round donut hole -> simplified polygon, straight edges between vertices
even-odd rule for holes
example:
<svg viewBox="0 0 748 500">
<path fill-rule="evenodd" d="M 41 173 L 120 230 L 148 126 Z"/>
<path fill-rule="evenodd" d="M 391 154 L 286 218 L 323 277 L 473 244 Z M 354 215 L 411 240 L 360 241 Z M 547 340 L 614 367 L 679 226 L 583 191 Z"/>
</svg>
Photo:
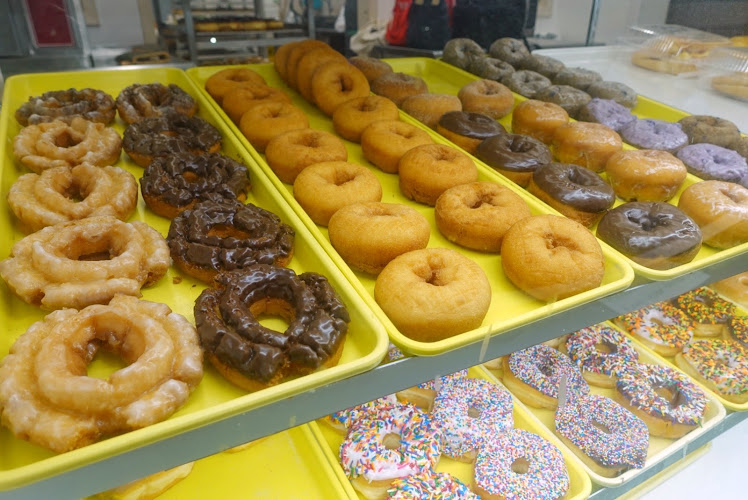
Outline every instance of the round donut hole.
<svg viewBox="0 0 748 500">
<path fill-rule="evenodd" d="M 612 434 L 612 432 L 610 428 L 604 424 L 597 421 L 593 419 L 591 422 L 592 426 L 593 426 L 601 431 L 606 434 Z"/>
<path fill-rule="evenodd" d="M 201 179 L 200 178 L 195 172 L 190 171 L 186 171 L 182 173 L 182 177 L 189 183 L 193 183 L 197 182 Z"/>
<path fill-rule="evenodd" d="M 97 241 L 86 240 L 81 242 L 77 245 L 70 245 L 63 249 L 63 253 L 68 259 L 76 261 L 104 261 L 112 259 L 120 254 L 120 249 L 112 244 L 111 238 L 108 234 L 104 237 Z"/>
<path fill-rule="evenodd" d="M 252 238 L 253 235 L 248 232 L 232 226 L 220 224 L 211 227 L 207 232 L 207 236 L 212 236 L 220 238 L 234 237 L 235 238 L 241 240 Z"/>
<path fill-rule="evenodd" d="M 253 317 L 264 327 L 280 333 L 285 333 L 295 319 L 296 315 L 294 307 L 285 300 L 276 298 L 262 298 L 249 305 L 249 310 Z"/>
<path fill-rule="evenodd" d="M 519 457 L 513 461 L 511 465 L 511 469 L 514 473 L 519 474 L 528 474 L 530 467 L 530 462 L 527 458 L 523 457 Z"/>
<path fill-rule="evenodd" d="M 71 135 L 69 130 L 65 129 L 55 137 L 54 142 L 55 146 L 63 148 L 68 148 L 73 147 L 79 144 L 82 140 Z"/>
<path fill-rule="evenodd" d="M 387 433 L 383 438 L 382 442 L 385 448 L 389 450 L 396 450 L 400 449 L 402 441 L 400 435 L 396 433 Z"/>
<path fill-rule="evenodd" d="M 83 188 L 77 180 L 73 180 L 70 186 L 67 187 L 61 194 L 66 198 L 72 201 L 77 203 L 81 202 L 86 199 L 89 194 L 88 190 L 84 190 Z"/>
<path fill-rule="evenodd" d="M 553 250 L 559 248 L 567 248 L 571 250 L 579 249 L 577 243 L 572 239 L 557 235 L 553 234 L 546 234 L 545 237 L 546 248 L 549 250 Z"/>
</svg>

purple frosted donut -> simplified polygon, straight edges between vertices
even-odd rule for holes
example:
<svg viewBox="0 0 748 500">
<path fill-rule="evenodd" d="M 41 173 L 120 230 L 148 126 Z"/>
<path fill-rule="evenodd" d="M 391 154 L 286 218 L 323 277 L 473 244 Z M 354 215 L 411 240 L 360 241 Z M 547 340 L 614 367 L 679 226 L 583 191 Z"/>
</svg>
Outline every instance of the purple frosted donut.
<svg viewBox="0 0 748 500">
<path fill-rule="evenodd" d="M 736 152 L 713 144 L 702 143 L 685 146 L 675 154 L 685 164 L 689 172 L 703 179 L 710 180 L 719 180 L 740 183 L 748 174 L 748 165 L 745 158 Z"/>
<path fill-rule="evenodd" d="M 582 121 L 594 122 L 603 124 L 616 131 L 620 131 L 623 127 L 636 120 L 636 117 L 631 113 L 630 109 L 622 105 L 611 99 L 606 99 L 594 98 L 582 107 L 578 114 L 578 119 Z"/>
<path fill-rule="evenodd" d="M 654 119 L 640 119 L 631 122 L 620 129 L 620 134 L 624 141 L 631 145 L 641 149 L 654 149 L 663 150 L 673 153 L 688 143 L 688 137 L 682 130 L 680 124 Z"/>
</svg>

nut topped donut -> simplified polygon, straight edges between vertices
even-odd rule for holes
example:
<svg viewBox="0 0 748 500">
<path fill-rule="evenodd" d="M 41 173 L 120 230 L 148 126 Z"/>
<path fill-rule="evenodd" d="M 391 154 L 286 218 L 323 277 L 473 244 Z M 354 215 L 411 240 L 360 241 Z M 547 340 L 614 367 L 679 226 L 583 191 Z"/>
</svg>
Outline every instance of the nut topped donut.
<svg viewBox="0 0 748 500">
<path fill-rule="evenodd" d="M 296 274 L 292 269 L 266 264 L 256 264 L 246 268 L 218 275 L 216 279 L 217 288 L 206 288 L 196 300 L 194 310 L 196 327 L 207 358 L 226 379 L 243 389 L 253 391 L 280 383 L 292 376 L 304 375 L 322 367 L 334 366 L 341 356 L 350 319 L 347 309 L 337 293 L 324 276 L 311 272 Z M 290 325 L 283 333 L 264 326 L 257 320 L 262 314 L 284 317 Z"/>
<path fill-rule="evenodd" d="M 287 265 L 293 256 L 294 230 L 273 213 L 251 204 L 246 205 L 236 201 L 203 201 L 190 210 L 185 210 L 172 220 L 167 238 L 172 258 L 177 266 L 186 273 L 203 281 L 210 283 L 219 272 L 245 268 L 258 263 L 281 265 Z"/>
<path fill-rule="evenodd" d="M 186 92 L 175 84 L 164 85 L 159 83 L 134 84 L 122 90 L 116 100 L 117 110 L 122 120 L 128 124 L 136 122 L 148 117 L 159 116 L 168 113 L 175 113 L 187 116 L 192 116 L 197 112 L 198 106 L 195 100 Z"/>
<path fill-rule="evenodd" d="M 30 97 L 28 101 L 16 110 L 15 115 L 16 120 L 23 126 L 32 125 L 58 120 L 70 124 L 74 118 L 79 117 L 89 121 L 106 124 L 110 123 L 114 119 L 116 112 L 114 99 L 103 91 L 87 88 L 80 90 L 72 88 L 67 90 L 49 91 L 40 96 Z"/>
</svg>

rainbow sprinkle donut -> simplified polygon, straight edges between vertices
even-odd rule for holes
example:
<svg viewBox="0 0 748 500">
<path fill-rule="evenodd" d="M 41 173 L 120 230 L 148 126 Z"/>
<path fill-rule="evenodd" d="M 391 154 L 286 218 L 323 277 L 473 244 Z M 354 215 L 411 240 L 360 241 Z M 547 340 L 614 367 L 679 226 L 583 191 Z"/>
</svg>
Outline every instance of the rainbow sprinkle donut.
<svg viewBox="0 0 748 500">
<path fill-rule="evenodd" d="M 677 297 L 675 301 L 677 306 L 684 312 L 693 324 L 694 331 L 696 335 L 708 337 L 720 336 L 724 334 L 727 328 L 727 323 L 735 314 L 735 305 L 721 298 L 717 293 L 706 287 L 700 287 Z"/>
<path fill-rule="evenodd" d="M 479 449 L 485 441 L 493 437 L 496 433 L 513 428 L 513 404 L 511 394 L 499 387 L 483 379 L 463 378 L 451 380 L 443 385 L 435 399 L 431 416 L 435 424 L 442 432 L 442 452 L 456 460 L 472 463 Z M 472 417 L 470 410 L 477 411 L 478 416 Z"/>
<path fill-rule="evenodd" d="M 703 340 L 692 342 L 683 352 L 677 355 L 675 359 L 677 366 L 711 390 L 718 393 L 727 400 L 737 403 L 743 403 L 748 402 L 748 354 L 735 342 L 728 340 Z"/>
<path fill-rule="evenodd" d="M 581 371 L 583 376 L 589 383 L 603 387 L 614 387 L 618 372 L 625 368 L 628 364 L 638 362 L 638 353 L 634 348 L 633 343 L 622 332 L 603 324 L 598 324 L 580 330 L 572 334 L 567 338 L 564 349 Z"/>
<path fill-rule="evenodd" d="M 392 500 L 479 500 L 480 498 L 470 490 L 470 488 L 448 473 L 439 473 L 428 471 L 423 472 L 393 481 L 391 488 L 387 490 L 387 499 Z"/>
<path fill-rule="evenodd" d="M 340 459 L 342 467 L 356 489 L 361 492 L 368 498 L 383 498 L 393 480 L 411 475 L 436 466 L 440 457 L 439 445 L 441 436 L 428 415 L 411 405 L 396 404 L 359 419 L 350 429 L 340 448 Z"/>
<path fill-rule="evenodd" d="M 537 408 L 555 409 L 557 404 L 558 392 L 560 380 L 565 376 L 567 381 L 567 389 L 569 397 L 589 393 L 589 386 L 578 369 L 567 356 L 543 343 L 535 346 L 512 353 L 505 362 L 503 381 L 507 388 L 524 403 Z"/>
<path fill-rule="evenodd" d="M 632 413 L 616 402 L 604 396 L 593 394 L 589 394 L 558 409 L 555 416 L 556 433 L 593 471 L 606 477 L 614 477 L 630 468 L 642 468 L 645 464 L 649 443 L 649 434 L 646 424 Z"/>
<path fill-rule="evenodd" d="M 620 316 L 613 321 L 643 343 L 663 356 L 673 356 L 679 352 L 691 341 L 693 334 L 691 323 L 685 313 L 673 305 L 666 302 L 661 302 L 627 314 Z"/>
<path fill-rule="evenodd" d="M 700 425 L 706 412 L 708 401 L 703 391 L 696 386 L 687 376 L 674 369 L 664 366 L 644 364 L 639 364 L 620 373 L 616 388 L 616 400 L 646 423 L 651 435 L 670 438 L 679 438 Z"/>
<path fill-rule="evenodd" d="M 508 500 L 549 500 L 561 498 L 569 489 L 569 477 L 562 454 L 554 445 L 539 436 L 520 429 L 514 429 L 498 435 L 482 449 L 477 456 L 474 469 L 475 491 L 483 498 L 500 498 Z"/>
<path fill-rule="evenodd" d="M 324 422 L 328 424 L 341 433 L 345 433 L 350 426 L 358 420 L 371 413 L 375 413 L 390 406 L 397 404 L 397 400 L 394 394 L 393 394 L 340 411 L 324 417 Z"/>
<path fill-rule="evenodd" d="M 743 348 L 748 348 L 748 317 L 744 316 L 734 316 L 728 323 L 728 330 L 729 334 L 725 337 L 737 341 Z"/>
</svg>

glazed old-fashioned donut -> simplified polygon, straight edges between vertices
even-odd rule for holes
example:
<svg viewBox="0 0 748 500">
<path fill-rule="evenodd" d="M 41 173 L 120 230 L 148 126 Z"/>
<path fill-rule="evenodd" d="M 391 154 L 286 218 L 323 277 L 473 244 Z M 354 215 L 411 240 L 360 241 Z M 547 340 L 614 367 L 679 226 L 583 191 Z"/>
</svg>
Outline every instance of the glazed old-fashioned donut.
<svg viewBox="0 0 748 500">
<path fill-rule="evenodd" d="M 236 87 L 249 86 L 265 86 L 266 82 L 262 76 L 248 68 L 229 68 L 219 71 L 210 76 L 205 83 L 205 89 L 220 106 L 225 94 Z"/>
<path fill-rule="evenodd" d="M 181 115 L 170 114 L 159 117 L 146 118 L 138 122 L 129 125 L 125 130 L 122 143 L 125 151 L 135 163 L 142 167 L 146 167 L 155 157 L 182 152 L 201 154 L 217 152 L 221 146 L 222 136 L 216 128 L 198 116 L 188 117 Z"/>
<path fill-rule="evenodd" d="M 475 156 L 510 180 L 523 187 L 527 187 L 536 169 L 551 162 L 552 158 L 550 150 L 540 141 L 532 137 L 518 134 L 500 134 L 483 140 L 475 151 Z"/>
<path fill-rule="evenodd" d="M 495 119 L 499 119 L 511 112 L 514 105 L 514 96 L 510 90 L 505 86 L 498 82 L 493 80 L 484 79 L 471 82 L 461 88 L 458 93 L 458 97 L 462 104 L 462 111 L 469 112 L 480 113 Z"/>
<path fill-rule="evenodd" d="M 326 115 L 331 116 L 336 108 L 341 104 L 351 99 L 368 96 L 370 92 L 370 85 L 363 73 L 354 66 L 345 61 L 330 61 L 320 66 L 313 74 L 311 84 L 311 95 L 316 106 Z"/>
<path fill-rule="evenodd" d="M 577 119 L 583 121 L 600 123 L 618 132 L 625 126 L 638 118 L 631 113 L 630 109 L 610 99 L 593 98 L 578 111 L 577 115 Z"/>
<path fill-rule="evenodd" d="M 689 262 L 693 259 L 701 248 L 702 234 L 697 224 L 689 217 L 675 206 L 662 202 L 629 202 L 609 210 L 600 221 L 596 233 L 599 238 L 637 263 L 652 269 L 670 269 Z"/>
<path fill-rule="evenodd" d="M 573 163 L 597 172 L 603 171 L 609 158 L 614 154 L 622 150 L 622 141 L 618 133 L 602 124 L 583 122 L 572 122 L 559 127 L 555 131 L 551 147 L 555 158 L 562 163 Z"/>
<path fill-rule="evenodd" d="M 700 287 L 677 297 L 674 302 L 687 316 L 696 335 L 704 337 L 722 337 L 728 333 L 728 322 L 736 313 L 735 305 L 723 299 L 710 289 L 705 287 Z"/>
<path fill-rule="evenodd" d="M 575 365 L 570 361 L 568 357 L 557 350 L 544 344 L 538 345 L 515 352 L 504 358 L 503 375 L 502 381 L 513 394 L 524 403 L 536 408 L 542 408 L 554 410 L 558 406 L 559 386 L 562 378 L 566 378 L 567 388 L 570 400 L 589 393 L 589 386 Z"/>
<path fill-rule="evenodd" d="M 333 126 L 337 134 L 343 138 L 353 142 L 360 143 L 363 130 L 375 121 L 390 120 L 399 120 L 399 112 L 397 106 L 389 99 L 374 95 L 370 95 L 349 100 L 338 106 L 333 113 L 332 118 Z"/>
<path fill-rule="evenodd" d="M 533 99 L 538 91 L 551 85 L 550 79 L 536 72 L 528 70 L 519 70 L 505 76 L 500 82 L 511 90 L 529 99 Z"/>
<path fill-rule="evenodd" d="M 745 309 L 748 309 L 748 272 L 744 272 L 711 284 L 710 287 L 728 299 L 733 301 Z M 748 348 L 748 335 L 744 342 Z"/>
<path fill-rule="evenodd" d="M 320 67 L 329 62 L 335 61 L 342 62 L 346 61 L 345 57 L 340 53 L 328 46 L 313 49 L 305 53 L 299 60 L 296 69 L 296 85 L 299 92 L 307 101 L 314 102 L 314 98 L 312 90 L 312 83 L 314 74 Z"/>
<path fill-rule="evenodd" d="M 708 401 L 703 391 L 698 387 L 685 375 L 667 366 L 640 364 L 638 366 L 622 372 L 619 376 L 616 388 L 616 400 L 635 415 L 645 422 L 651 435 L 673 439 L 679 438 L 700 426 L 707 411 Z"/>
<path fill-rule="evenodd" d="M 408 97 L 402 102 L 401 107 L 404 112 L 433 129 L 436 129 L 440 118 L 446 113 L 454 111 L 461 111 L 463 106 L 458 96 L 442 94 L 423 93 Z"/>
<path fill-rule="evenodd" d="M 489 46 L 489 53 L 491 57 L 505 61 L 515 67 L 519 66 L 522 61 L 530 55 L 529 51 L 523 41 L 515 38 L 504 37 L 496 40 Z"/>
<path fill-rule="evenodd" d="M 677 157 L 682 160 L 689 172 L 703 179 L 723 181 L 748 185 L 748 161 L 735 151 L 711 144 L 693 144 L 685 146 L 676 153 Z"/>
<path fill-rule="evenodd" d="M 639 356 L 632 343 L 622 332 L 605 324 L 597 324 L 580 330 L 569 335 L 563 343 L 560 350 L 566 353 L 577 366 L 588 383 L 602 387 L 614 388 L 619 373 L 633 363 L 638 362 Z"/>
<path fill-rule="evenodd" d="M 145 223 L 137 221 L 127 223 L 110 216 L 99 216 L 65 222 L 44 228 L 16 242 L 11 249 L 10 256 L 0 263 L 0 273 L 12 292 L 27 303 L 47 309 L 58 309 L 68 307 L 79 309 L 92 304 L 108 303 L 115 294 L 140 296 L 140 288 L 156 282 L 165 274 L 170 264 L 168 247 L 160 234 Z"/>
<path fill-rule="evenodd" d="M 546 144 L 550 144 L 556 129 L 563 125 L 569 123 L 569 114 L 560 106 L 554 103 L 531 99 L 528 99 L 518 104 L 512 113 L 512 131 L 516 134 L 528 135 Z"/>
<path fill-rule="evenodd" d="M 222 108 L 234 123 L 239 124 L 244 113 L 252 107 L 258 104 L 266 102 L 278 102 L 291 103 L 290 97 L 282 91 L 273 87 L 263 86 L 238 86 L 228 91 L 224 96 L 221 105 Z"/>
<path fill-rule="evenodd" d="M 387 73 L 377 78 L 371 82 L 371 91 L 375 94 L 385 97 L 393 101 L 399 107 L 406 98 L 415 95 L 429 92 L 428 86 L 425 81 L 419 77 L 398 72 L 396 73 Z"/>
<path fill-rule="evenodd" d="M 79 311 L 71 308 L 53 312 L 34 324 L 18 338 L 0 365 L 0 415 L 4 424 L 17 436 L 58 453 L 62 453 L 91 444 L 102 437 L 148 426 L 166 419 L 183 405 L 203 376 L 202 355 L 195 329 L 186 318 L 171 311 L 168 306 L 123 295 L 115 295 L 108 305 L 91 305 Z M 86 375 L 86 367 L 102 348 L 120 355 L 127 365 L 102 379 Z"/>
<path fill-rule="evenodd" d="M 258 263 L 282 266 L 287 265 L 292 258 L 295 232 L 291 227 L 282 222 L 277 215 L 251 204 L 243 204 L 237 201 L 204 201 L 181 213 L 171 221 L 167 239 L 173 261 L 184 273 L 206 282 L 211 282 L 219 272 L 246 268 Z"/>
<path fill-rule="evenodd" d="M 660 302 L 615 318 L 615 323 L 637 339 L 656 352 L 664 356 L 672 356 L 682 351 L 685 346 L 690 342 L 693 336 L 693 329 L 687 316 L 678 308 L 667 302 Z"/>
<path fill-rule="evenodd" d="M 618 197 L 626 201 L 655 201 L 662 202 L 670 200 L 680 188 L 687 176 L 687 169 L 679 159 L 666 151 L 646 150 L 622 150 L 612 155 L 606 163 L 605 168 L 608 181 Z"/>
<path fill-rule="evenodd" d="M 474 154 L 477 148 L 483 140 L 507 132 L 499 122 L 486 115 L 478 113 L 470 113 L 462 111 L 453 111 L 445 114 L 440 118 L 436 128 L 437 132 L 457 145 L 469 153 Z"/>
<path fill-rule="evenodd" d="M 564 63 L 554 58 L 542 55 L 531 54 L 522 60 L 518 65 L 520 69 L 533 71 L 542 75 L 552 80 L 565 66 Z"/>
<path fill-rule="evenodd" d="M 329 161 L 346 161 L 348 157 L 347 150 L 343 141 L 333 134 L 324 131 L 305 128 L 282 133 L 270 140 L 265 150 L 266 161 L 278 178 L 289 184 L 293 184 L 298 174 L 311 164 Z"/>
<path fill-rule="evenodd" d="M 370 83 L 380 76 L 393 72 L 392 67 L 386 62 L 373 57 L 361 56 L 355 56 L 348 58 L 349 62 L 361 71 Z"/>
<path fill-rule="evenodd" d="M 21 126 L 35 125 L 56 120 L 69 123 L 77 117 L 93 122 L 107 124 L 114 119 L 116 112 L 114 99 L 103 91 L 89 88 L 79 90 L 72 88 L 67 90 L 48 91 L 40 96 L 29 97 L 29 100 L 18 108 L 15 113 L 15 118 Z"/>
<path fill-rule="evenodd" d="M 291 269 L 268 264 L 255 264 L 244 268 L 220 274 L 216 277 L 216 288 L 206 288 L 196 300 L 194 310 L 197 331 L 208 360 L 226 379 L 245 390 L 252 391 L 281 383 L 291 377 L 310 373 L 320 368 L 336 365 L 342 353 L 350 319 L 347 309 L 335 290 L 324 276 L 311 272 L 297 274 Z M 264 326 L 256 319 L 262 315 L 281 316 L 289 325 L 285 331 L 278 331 Z"/>
<path fill-rule="evenodd" d="M 36 173 L 40 173 L 46 169 L 64 166 L 71 167 L 84 163 L 100 166 L 113 165 L 119 157 L 122 146 L 122 141 L 117 132 L 101 123 L 95 123 L 75 116 L 69 124 L 61 121 L 52 121 L 24 127 L 13 139 L 13 154 L 22 164 Z"/>
<path fill-rule="evenodd" d="M 299 108 L 289 103 L 281 102 L 264 102 L 252 107 L 243 114 L 238 126 L 242 133 L 252 145 L 260 152 L 264 152 L 268 144 L 273 138 L 290 131 L 309 128 L 309 120 L 305 113 Z"/>
<path fill-rule="evenodd" d="M 553 103 L 560 106 L 571 116 L 576 116 L 582 107 L 586 105 L 592 98 L 585 92 L 569 85 L 562 85 L 554 84 L 540 90 L 535 94 L 534 99 Z"/>
<path fill-rule="evenodd" d="M 553 83 L 557 85 L 568 85 L 584 91 L 592 84 L 603 80 L 601 75 L 594 71 L 580 67 L 570 68 L 566 67 L 557 72 L 553 79 Z"/>
<path fill-rule="evenodd" d="M 133 123 L 145 118 L 171 113 L 175 113 L 192 116 L 197 112 L 198 106 L 195 100 L 186 92 L 175 84 L 164 85 L 160 83 L 151 83 L 149 84 L 134 84 L 122 90 L 116 100 L 117 110 L 121 119 L 128 124 Z"/>
<path fill-rule="evenodd" d="M 244 201 L 250 186 L 249 174 L 246 166 L 226 156 L 216 153 L 201 155 L 193 155 L 189 153 L 176 153 L 172 155 L 156 157 L 145 169 L 140 181 L 142 196 L 147 206 L 156 214 L 172 219 L 185 210 L 192 208 L 195 204 L 205 200 L 235 200 Z"/>
<path fill-rule="evenodd" d="M 421 342 L 430 342 L 442 340 L 478 327 L 487 313 L 491 300 L 491 288 L 485 273 L 478 264 L 454 250 L 443 248 L 425 248 L 403 254 L 391 261 L 382 271 L 377 278 L 374 289 L 375 300 L 393 323 L 404 335 Z"/>
<path fill-rule="evenodd" d="M 507 277 L 519 288 L 539 300 L 548 301 L 559 300 L 596 287 L 602 283 L 604 272 L 604 262 L 600 245 L 593 235 L 582 225 L 570 219 L 552 215 L 538 215 L 519 220 L 505 234 L 501 249 L 503 270 Z M 557 251 L 561 246 L 565 251 Z"/>
<path fill-rule="evenodd" d="M 740 139 L 740 132 L 735 124 L 725 119 L 707 115 L 691 115 L 685 117 L 678 121 L 682 129 L 687 135 L 691 144 L 708 143 L 727 148 Z"/>
<path fill-rule="evenodd" d="M 83 164 L 72 168 L 66 167 L 59 167 L 48 169 L 37 175 L 33 173 L 23 175 L 11 186 L 7 198 L 8 204 L 26 232 L 35 232 L 45 227 L 68 221 L 82 219 L 94 216 L 112 216 L 125 221 L 133 212 L 137 204 L 137 182 L 131 174 L 121 168 L 112 166 L 98 167 L 88 164 Z"/>
<path fill-rule="evenodd" d="M 628 108 L 634 108 L 638 101 L 637 93 L 630 87 L 619 82 L 603 81 L 593 83 L 587 87 L 586 91 L 592 98 L 611 99 Z"/>
<path fill-rule="evenodd" d="M 408 251 L 425 248 L 430 236 L 430 226 L 427 220 L 416 210 L 405 205 L 374 202 L 352 204 L 342 207 L 331 216 L 328 225 L 330 242 L 346 263 L 356 269 L 376 275 L 394 258 Z"/>
<path fill-rule="evenodd" d="M 620 135 L 627 143 L 640 149 L 657 149 L 666 151 L 673 153 L 684 146 L 688 143 L 688 137 L 682 130 L 679 124 L 653 119 L 639 119 L 631 121 L 619 129 Z"/>
<path fill-rule="evenodd" d="M 411 149 L 402 156 L 398 164 L 399 184 L 400 189 L 406 198 L 433 206 L 441 194 L 450 188 L 458 185 L 478 181 L 478 171 L 472 159 L 467 155 L 454 148 L 441 144 L 426 144 Z"/>
<path fill-rule="evenodd" d="M 468 38 L 455 38 L 448 41 L 443 48 L 442 56 L 442 60 L 447 63 L 462 69 L 467 69 L 471 62 L 475 59 L 483 57 L 485 53 L 483 48 L 476 42 Z"/>
<path fill-rule="evenodd" d="M 729 401 L 739 404 L 748 403 L 748 355 L 738 344 L 731 341 L 721 340 L 701 340 L 692 342 L 680 353 L 675 356 L 675 364 L 688 375 Z"/>
<path fill-rule="evenodd" d="M 693 184 L 684 190 L 678 202 L 678 207 L 696 222 L 702 231 L 704 243 L 717 248 L 730 248 L 748 241 L 748 189 L 740 185 L 732 183 L 719 181 L 704 181 Z"/>
<path fill-rule="evenodd" d="M 493 57 L 478 57 L 473 59 L 467 67 L 467 71 L 482 78 L 492 80 L 499 81 L 509 74 L 514 72 L 515 68 L 507 62 Z"/>
<path fill-rule="evenodd" d="M 644 467 L 649 447 L 649 434 L 647 426 L 642 420 L 616 402 L 602 395 L 590 394 L 573 401 L 556 411 L 554 421 L 556 434 L 591 470 L 605 477 L 615 477 L 632 468 L 640 469 Z"/>
<path fill-rule="evenodd" d="M 533 173 L 528 187 L 528 191 L 564 215 L 588 227 L 592 227 L 613 205 L 615 201 L 615 196 L 612 188 L 597 174 L 586 168 L 571 164 L 559 163 L 550 163 L 538 167 Z"/>
<path fill-rule="evenodd" d="M 370 162 L 386 173 L 397 173 L 400 159 L 406 152 L 417 146 L 434 143 L 427 132 L 411 124 L 395 120 L 380 120 L 372 123 L 364 129 L 361 135 L 361 149 L 364 157 Z"/>
<path fill-rule="evenodd" d="M 341 161 L 331 161 L 312 164 L 299 173 L 293 184 L 293 195 L 314 222 L 323 226 L 327 226 L 332 215 L 342 207 L 356 203 L 381 201 L 382 195 L 382 187 L 376 176 L 367 168 L 358 164 Z"/>
<path fill-rule="evenodd" d="M 521 197 L 506 187 L 490 182 L 474 182 L 456 186 L 444 191 L 435 203 L 435 220 L 437 228 L 448 240 L 468 248 L 486 252 L 500 252 L 504 234 L 516 222 L 531 215 L 530 209 Z"/>
</svg>

